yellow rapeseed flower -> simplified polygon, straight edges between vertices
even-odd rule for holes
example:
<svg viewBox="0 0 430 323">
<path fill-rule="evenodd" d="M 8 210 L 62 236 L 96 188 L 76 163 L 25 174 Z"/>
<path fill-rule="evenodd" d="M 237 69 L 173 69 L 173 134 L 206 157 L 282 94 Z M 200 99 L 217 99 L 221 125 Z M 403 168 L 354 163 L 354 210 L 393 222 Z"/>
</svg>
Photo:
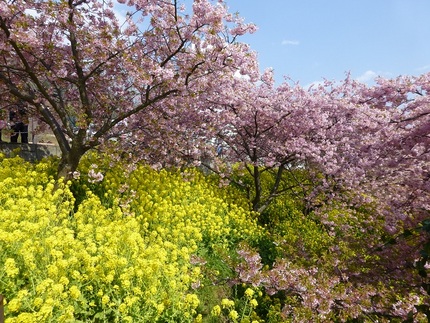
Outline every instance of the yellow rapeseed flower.
<svg viewBox="0 0 430 323">
<path fill-rule="evenodd" d="M 69 279 L 67 277 L 63 276 L 62 276 L 59 281 L 59 282 L 65 286 L 67 286 L 69 283 Z"/>
<path fill-rule="evenodd" d="M 215 305 L 212 309 L 211 311 L 211 315 L 214 316 L 219 316 L 221 313 L 221 307 L 219 305 Z"/>
<path fill-rule="evenodd" d="M 39 323 L 37 319 L 33 313 L 22 313 L 18 315 L 13 322 L 22 323 Z M 5 322 L 7 323 L 12 322 L 8 320 L 7 318 Z"/>
<path fill-rule="evenodd" d="M 158 315 L 159 315 L 164 311 L 165 307 L 163 303 L 159 303 L 158 305 L 157 303 L 157 307 L 156 305 Z"/>
<path fill-rule="evenodd" d="M 200 303 L 200 300 L 199 300 L 197 295 L 195 294 L 187 294 L 185 300 L 186 303 L 189 304 L 192 309 L 194 309 L 198 307 Z"/>
<path fill-rule="evenodd" d="M 231 310 L 229 313 L 229 317 L 234 321 L 236 321 L 238 319 L 239 315 L 237 311 L 235 310 Z"/>
<path fill-rule="evenodd" d="M 108 303 L 109 303 L 110 299 L 108 295 L 103 295 L 102 300 L 102 304 L 105 305 Z"/>
<path fill-rule="evenodd" d="M 7 308 L 7 310 L 13 313 L 16 312 L 18 312 L 21 306 L 21 304 L 20 300 L 15 298 L 16 299 L 12 299 L 9 303 L 8 301 Z"/>
<path fill-rule="evenodd" d="M 126 314 L 128 312 L 128 308 L 127 304 L 123 303 L 121 303 L 118 307 L 119 312 L 122 314 Z"/>
<path fill-rule="evenodd" d="M 250 288 L 247 288 L 245 292 L 246 297 L 249 299 L 251 299 L 252 298 L 254 294 L 254 290 Z"/>
<path fill-rule="evenodd" d="M 4 263 L 4 270 L 7 276 L 11 278 L 13 278 L 18 275 L 19 271 L 19 269 L 16 264 L 15 260 L 12 258 L 7 258 Z"/>
<path fill-rule="evenodd" d="M 39 297 L 36 297 L 33 301 L 33 307 L 34 305 L 37 309 L 38 308 L 43 304 L 43 299 Z"/>
<path fill-rule="evenodd" d="M 228 299 L 224 298 L 223 300 L 222 298 L 221 305 L 223 308 L 227 308 L 234 307 L 235 304 L 233 300 Z"/>
<path fill-rule="evenodd" d="M 81 296 L 81 293 L 79 289 L 76 285 L 74 285 L 69 288 L 69 293 L 72 298 L 76 300 Z"/>
</svg>

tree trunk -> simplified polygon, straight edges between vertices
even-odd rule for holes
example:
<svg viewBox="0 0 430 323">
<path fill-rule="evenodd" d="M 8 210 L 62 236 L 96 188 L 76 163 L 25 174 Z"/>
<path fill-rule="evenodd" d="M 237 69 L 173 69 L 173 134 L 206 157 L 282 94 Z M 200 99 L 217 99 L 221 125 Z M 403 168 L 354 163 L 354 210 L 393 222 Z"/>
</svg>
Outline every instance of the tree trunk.
<svg viewBox="0 0 430 323">
<path fill-rule="evenodd" d="M 62 154 L 60 162 L 58 166 L 57 175 L 57 179 L 62 177 L 67 180 L 72 178 L 74 173 L 77 169 L 80 161 L 82 157 L 88 149 L 83 148 L 80 144 L 77 148 L 73 143 L 71 147 L 68 151 L 62 151 Z"/>
<path fill-rule="evenodd" d="M 262 190 L 261 183 L 261 175 L 260 170 L 258 166 L 253 166 L 253 177 L 254 183 L 255 195 L 252 202 L 253 208 L 254 211 L 258 211 L 260 207 Z"/>
</svg>

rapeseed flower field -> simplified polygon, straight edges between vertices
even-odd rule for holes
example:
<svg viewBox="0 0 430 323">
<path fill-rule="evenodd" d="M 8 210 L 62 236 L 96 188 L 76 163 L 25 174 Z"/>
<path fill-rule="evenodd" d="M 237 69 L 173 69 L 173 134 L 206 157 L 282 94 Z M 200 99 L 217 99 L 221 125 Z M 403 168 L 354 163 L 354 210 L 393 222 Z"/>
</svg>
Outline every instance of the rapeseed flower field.
<svg viewBox="0 0 430 323">
<path fill-rule="evenodd" d="M 142 165 L 127 170 L 122 166 L 102 158 L 91 156 L 84 160 L 72 183 L 54 179 L 55 160 L 47 160 L 33 165 L 18 158 L 0 158 L 0 290 L 5 298 L 5 318 L 7 323 L 55 322 L 179 322 L 218 321 L 225 311 L 225 317 L 235 322 L 239 315 L 232 302 L 226 307 L 222 298 L 231 296 L 227 287 L 215 288 L 216 283 L 226 279 L 226 271 L 211 265 L 234 261 L 235 245 L 256 241 L 264 235 L 264 231 L 257 223 L 245 199 L 231 191 L 218 187 L 196 171 L 156 171 Z M 257 303 L 247 290 L 247 318 Z M 212 289 L 221 296 L 207 304 L 207 297 L 201 292 Z"/>
</svg>

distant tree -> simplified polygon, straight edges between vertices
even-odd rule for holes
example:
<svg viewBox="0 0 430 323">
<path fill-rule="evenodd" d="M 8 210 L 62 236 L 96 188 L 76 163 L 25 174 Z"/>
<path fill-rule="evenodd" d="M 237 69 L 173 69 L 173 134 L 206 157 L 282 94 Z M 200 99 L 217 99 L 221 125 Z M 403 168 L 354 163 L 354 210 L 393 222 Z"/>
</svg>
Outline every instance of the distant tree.
<svg viewBox="0 0 430 323">
<path fill-rule="evenodd" d="M 174 100 L 190 95 L 197 99 L 197 94 L 219 84 L 210 84 L 204 80 L 209 76 L 231 75 L 243 65 L 252 66 L 256 60 L 246 44 L 236 43 L 236 36 L 256 30 L 253 25 L 244 24 L 238 16 L 229 14 L 223 1 L 218 1 L 214 4 L 207 0 L 195 0 L 192 5 L 192 12 L 176 0 L 168 1 L 121 0 L 117 1 L 85 0 L 5 0 L 0 3 L 0 88 L 2 107 L 15 102 L 26 102 L 30 114 L 39 116 L 54 133 L 62 153 L 58 176 L 67 176 L 76 169 L 80 159 L 85 152 L 123 134 L 132 132 L 132 124 L 143 124 L 151 106 L 168 98 Z M 117 5 L 128 6 L 128 12 L 124 17 L 114 14 Z M 133 116 L 134 123 L 128 121 Z M 243 64 L 246 59 L 249 63 Z"/>
</svg>

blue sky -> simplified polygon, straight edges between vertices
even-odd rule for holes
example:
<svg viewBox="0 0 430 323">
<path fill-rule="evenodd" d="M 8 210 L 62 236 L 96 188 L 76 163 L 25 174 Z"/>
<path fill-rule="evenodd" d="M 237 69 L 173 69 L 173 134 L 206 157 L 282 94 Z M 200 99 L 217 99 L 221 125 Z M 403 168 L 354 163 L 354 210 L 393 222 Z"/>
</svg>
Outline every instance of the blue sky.
<svg viewBox="0 0 430 323">
<path fill-rule="evenodd" d="M 259 29 L 256 33 L 238 39 L 249 44 L 258 53 L 261 70 L 270 67 L 274 68 L 277 82 L 282 82 L 285 75 L 305 86 L 323 79 L 340 80 L 344 78 L 346 72 L 351 72 L 352 77 L 368 83 L 374 76 L 393 77 L 400 75 L 418 75 L 430 71 L 430 0 L 251 0 L 225 0 L 231 12 L 238 12 L 246 21 L 255 23 Z"/>
</svg>

